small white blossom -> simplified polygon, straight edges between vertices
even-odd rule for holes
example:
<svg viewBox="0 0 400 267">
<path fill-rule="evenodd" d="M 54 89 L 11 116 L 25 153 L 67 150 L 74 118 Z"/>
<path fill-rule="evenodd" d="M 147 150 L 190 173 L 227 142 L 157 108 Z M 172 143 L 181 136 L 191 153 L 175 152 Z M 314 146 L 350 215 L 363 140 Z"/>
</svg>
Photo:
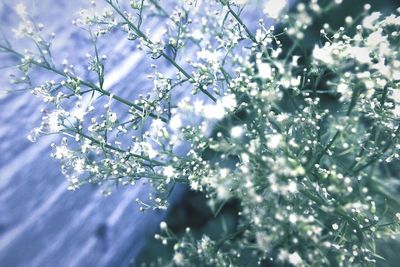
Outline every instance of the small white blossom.
<svg viewBox="0 0 400 267">
<path fill-rule="evenodd" d="M 220 59 L 222 55 L 219 51 L 212 52 L 212 51 L 207 50 L 203 50 L 198 52 L 197 53 L 197 57 L 200 59 L 205 61 L 209 64 L 215 69 L 217 69 L 219 65 Z"/>
<path fill-rule="evenodd" d="M 369 55 L 370 53 L 370 52 L 367 48 L 363 47 L 352 47 L 348 48 L 348 51 L 354 58 L 356 60 L 363 64 L 370 63 L 371 63 L 371 59 Z"/>
<path fill-rule="evenodd" d="M 223 103 L 215 103 L 217 104 L 212 104 L 204 105 L 203 109 L 204 115 L 207 119 L 217 119 L 219 120 L 224 118 L 225 114 L 225 110 L 223 105 L 221 104 Z"/>
<path fill-rule="evenodd" d="M 222 98 L 221 103 L 223 107 L 229 111 L 233 111 L 235 107 L 236 109 L 237 104 L 236 97 L 232 94 L 230 94 L 223 97 Z"/>
<path fill-rule="evenodd" d="M 287 0 L 268 0 L 264 5 L 264 13 L 266 13 L 269 17 L 273 19 L 277 19 L 283 10 L 287 5 Z"/>
<path fill-rule="evenodd" d="M 265 63 L 261 62 L 257 64 L 258 69 L 259 73 L 259 76 L 263 79 L 272 79 L 272 69 L 268 63 Z"/>
<path fill-rule="evenodd" d="M 364 18 L 362 22 L 363 27 L 367 29 L 374 29 L 375 26 L 374 25 L 377 20 L 378 20 L 381 15 L 381 13 L 379 12 L 374 12 L 370 15 Z"/>
<path fill-rule="evenodd" d="M 171 178 L 175 176 L 176 175 L 176 171 L 174 167 L 170 166 L 166 166 L 168 167 L 164 167 L 163 171 L 163 175 L 167 177 L 167 178 Z"/>
<path fill-rule="evenodd" d="M 176 252 L 173 257 L 173 260 L 176 265 L 180 266 L 184 265 L 184 255 L 182 253 L 178 252 Z"/>
<path fill-rule="evenodd" d="M 334 59 L 332 55 L 332 51 L 334 48 L 333 46 L 328 43 L 327 43 L 322 47 L 321 48 L 317 45 L 315 46 L 313 50 L 312 55 L 315 59 L 323 62 L 329 65 L 333 64 L 334 63 Z"/>
<path fill-rule="evenodd" d="M 15 8 L 16 13 L 22 18 L 25 18 L 27 15 L 27 9 L 25 5 L 26 4 L 20 3 L 16 5 Z"/>
<path fill-rule="evenodd" d="M 234 126 L 233 128 L 232 126 L 231 133 L 231 137 L 235 138 L 239 138 L 243 135 L 244 131 L 244 128 L 241 126 Z"/>
<path fill-rule="evenodd" d="M 167 228 L 167 223 L 165 221 L 161 221 L 163 222 L 160 222 L 160 229 L 162 230 L 166 230 Z"/>
<path fill-rule="evenodd" d="M 288 258 L 288 262 L 294 266 L 299 266 L 301 265 L 303 261 L 299 254 L 296 252 L 289 254 Z"/>
<path fill-rule="evenodd" d="M 170 127 L 174 130 L 176 130 L 182 127 L 183 124 L 182 121 L 180 114 L 175 114 L 177 115 L 174 115 L 171 119 L 169 123 Z"/>
<path fill-rule="evenodd" d="M 282 139 L 282 135 L 280 134 L 274 134 L 268 137 L 267 145 L 269 149 L 273 150 L 277 149 L 280 144 L 280 143 Z"/>
</svg>

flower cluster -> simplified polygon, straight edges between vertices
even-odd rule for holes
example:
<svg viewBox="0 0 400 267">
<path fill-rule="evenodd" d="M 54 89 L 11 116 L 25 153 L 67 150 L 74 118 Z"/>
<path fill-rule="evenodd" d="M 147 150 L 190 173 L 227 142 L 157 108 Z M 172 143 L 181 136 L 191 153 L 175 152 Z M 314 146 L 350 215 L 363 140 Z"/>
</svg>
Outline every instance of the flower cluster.
<svg viewBox="0 0 400 267">
<path fill-rule="evenodd" d="M 315 18 L 340 5 L 342 1 L 335 1 L 325 6 L 313 0 L 307 5 L 300 3 L 294 8 L 293 14 L 285 15 L 286 1 L 268 1 L 260 10 L 257 29 L 250 28 L 241 12 L 244 5 L 258 5 L 249 1 L 226 0 L 212 1 L 174 1 L 172 6 L 156 0 L 134 1 L 124 4 L 114 0 L 104 0 L 107 9 L 99 11 L 94 2 L 89 10 L 83 10 L 74 24 L 88 31 L 94 52 L 87 55 L 89 76 L 81 73 L 65 60 L 61 64 L 51 55 L 50 46 L 54 36 L 47 41 L 42 32 L 43 27 L 30 20 L 23 5 L 16 6 L 25 26 L 17 28 L 16 35 L 31 39 L 37 46 L 20 53 L 6 39 L 0 46 L 0 50 L 18 58 L 16 79 L 49 105 L 44 111 L 42 125 L 31 132 L 30 139 L 35 141 L 38 136 L 53 134 L 61 136 L 61 144 L 53 144 L 52 156 L 62 162 L 62 169 L 69 182 L 69 189 L 75 190 L 85 183 L 101 184 L 108 194 L 112 186 L 133 184 L 140 179 L 150 180 L 155 192 L 148 200 L 138 200 L 143 209 L 166 209 L 167 199 L 177 182 L 188 184 L 192 190 L 204 193 L 214 210 L 233 198 L 241 201 L 237 226 L 216 237 L 204 235 L 199 239 L 188 229 L 182 237 L 175 235 L 163 221 L 157 238 L 164 244 L 174 242 L 174 254 L 169 264 L 179 266 L 244 266 L 243 255 L 249 255 L 260 265 L 270 262 L 280 266 L 373 266 L 377 259 L 375 240 L 400 233 L 398 182 L 392 168 L 400 159 L 400 56 L 398 52 L 400 41 L 400 13 L 388 15 L 370 11 L 368 4 L 359 18 L 347 17 L 342 28 L 336 29 L 325 24 L 320 33 L 320 42 L 309 52 L 303 46 L 306 31 Z M 142 94 L 119 95 L 107 86 L 107 57 L 100 54 L 98 42 L 121 33 L 151 60 L 148 91 Z M 158 34 L 145 30 L 146 18 L 155 17 L 163 22 Z M 39 70 L 50 78 L 43 81 L 34 78 Z M 281 25 L 267 25 L 268 17 L 280 21 Z"/>
</svg>

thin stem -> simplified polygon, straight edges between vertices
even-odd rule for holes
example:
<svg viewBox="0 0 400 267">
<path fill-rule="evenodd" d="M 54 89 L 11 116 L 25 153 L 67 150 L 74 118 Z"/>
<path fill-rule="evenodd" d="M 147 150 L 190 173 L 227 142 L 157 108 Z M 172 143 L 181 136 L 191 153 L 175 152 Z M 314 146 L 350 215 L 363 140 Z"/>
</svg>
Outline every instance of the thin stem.
<svg viewBox="0 0 400 267">
<path fill-rule="evenodd" d="M 364 239 L 364 238 L 362 230 L 358 224 L 354 219 L 354 218 L 347 214 L 347 213 L 342 207 L 338 206 L 334 208 L 334 213 L 339 216 L 346 220 L 356 231 L 357 236 L 361 243 Z M 327 207 L 331 206 L 322 199 L 316 196 L 307 190 L 301 190 L 302 193 L 308 198 L 320 206 L 327 206 Z"/>
<path fill-rule="evenodd" d="M 158 2 L 157 0 L 149 0 L 157 9 L 158 10 L 162 13 L 163 16 L 168 17 L 169 17 L 169 15 L 165 10 Z"/>
<path fill-rule="evenodd" d="M 48 70 L 65 78 L 71 78 L 79 81 L 83 85 L 96 91 L 104 95 L 109 96 L 116 100 L 141 112 L 144 112 L 144 109 L 140 106 L 117 95 L 115 95 L 99 87 L 95 84 L 91 82 L 83 80 L 72 74 L 71 73 L 67 74 L 62 71 L 52 67 L 47 64 L 40 63 L 32 59 L 29 62 L 37 66 Z M 10 53 L 24 60 L 25 56 L 18 52 L 10 48 L 0 45 L 0 47 Z M 164 122 L 168 122 L 168 120 L 158 115 L 153 113 L 149 113 L 150 118 L 151 117 L 160 119 Z"/>
<path fill-rule="evenodd" d="M 354 170 L 354 173 L 357 173 L 361 171 L 369 166 L 373 164 L 380 159 L 380 156 L 386 152 L 392 145 L 393 143 L 393 139 L 389 141 L 380 153 L 376 153 L 367 163 L 359 167 Z M 397 136 L 400 132 L 400 125 L 399 125 L 396 130 L 394 134 L 395 135 Z"/>
<path fill-rule="evenodd" d="M 135 32 L 138 37 L 143 38 L 144 41 L 151 45 L 154 45 L 154 41 L 153 43 L 139 28 L 135 26 L 111 0 L 105 0 L 124 20 L 131 29 Z M 187 78 L 190 80 L 193 80 L 193 77 L 187 72 L 172 58 L 168 56 L 165 52 L 166 51 L 162 51 L 161 50 L 160 55 L 164 58 L 171 64 L 181 73 Z M 216 102 L 216 98 L 210 93 L 206 90 L 200 87 L 199 90 L 209 97 L 212 101 Z"/>
<path fill-rule="evenodd" d="M 148 158 L 148 157 L 133 153 L 111 145 L 107 143 L 103 143 L 99 141 L 94 138 L 83 133 L 83 132 L 73 128 L 69 128 L 66 130 L 69 130 L 74 133 L 98 145 L 120 153 L 124 153 L 130 156 L 132 156 L 136 158 L 144 160 L 148 162 L 163 166 L 165 165 L 165 163 L 152 159 Z"/>
<path fill-rule="evenodd" d="M 380 103 L 379 112 L 383 112 L 385 102 L 387 97 L 388 91 L 388 86 L 385 86 L 381 96 Z M 365 141 L 360 150 L 357 156 L 358 158 L 362 156 L 367 147 L 372 135 L 370 135 Z M 350 170 L 353 170 L 356 166 L 358 162 L 356 161 L 358 160 L 354 160 L 354 161 L 350 167 Z M 376 123 L 375 123 L 371 131 L 371 133 L 375 133 L 378 126 Z"/>
<path fill-rule="evenodd" d="M 330 141 L 317 156 L 315 159 L 310 161 L 306 169 L 307 173 L 308 172 L 312 169 L 314 165 L 320 161 L 321 159 L 333 145 L 339 136 L 342 130 L 340 129 L 338 129 L 331 140 Z M 348 109 L 346 113 L 346 116 L 349 116 L 354 108 L 356 104 L 358 97 L 358 93 L 356 89 L 353 92 L 351 101 L 349 105 Z"/>
<path fill-rule="evenodd" d="M 96 64 L 96 71 L 98 76 L 99 84 L 99 88 L 102 89 L 103 89 L 104 77 L 104 65 L 100 63 L 99 55 L 97 45 L 97 37 L 93 35 L 92 31 L 90 29 L 89 33 L 90 32 L 91 37 L 95 52 Z"/>
<path fill-rule="evenodd" d="M 236 12 L 232 9 L 230 4 L 228 2 L 227 6 L 229 11 L 232 15 L 237 21 L 240 25 L 246 32 L 250 39 L 255 43 L 257 43 L 255 36 L 254 36 L 250 30 L 245 24 Z"/>
</svg>

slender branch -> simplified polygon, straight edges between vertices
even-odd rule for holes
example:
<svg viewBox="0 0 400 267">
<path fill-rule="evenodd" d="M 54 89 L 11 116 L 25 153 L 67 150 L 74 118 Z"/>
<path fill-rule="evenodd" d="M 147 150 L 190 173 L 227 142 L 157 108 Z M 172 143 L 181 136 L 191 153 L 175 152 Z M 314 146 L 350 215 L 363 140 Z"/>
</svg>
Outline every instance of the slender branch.
<svg viewBox="0 0 400 267">
<path fill-rule="evenodd" d="M 315 159 L 310 161 L 306 169 L 307 172 L 311 170 L 315 164 L 319 162 L 321 159 L 333 145 L 339 136 L 342 130 L 338 129 L 331 140 L 330 141 L 317 156 Z M 353 90 L 352 98 L 346 113 L 346 116 L 349 116 L 354 108 L 356 104 L 359 95 L 357 89 Z"/>
<path fill-rule="evenodd" d="M 147 36 L 137 27 L 129 20 L 126 16 L 112 1 L 113 0 L 105 0 L 123 19 L 127 24 L 135 33 L 138 37 L 143 38 L 143 40 L 147 43 L 154 46 L 154 42 L 151 41 L 148 36 Z M 193 80 L 193 77 L 187 72 L 172 58 L 166 54 L 164 50 L 160 51 L 160 55 L 164 58 L 171 64 L 181 73 L 187 78 L 190 80 Z M 201 92 L 202 92 L 209 97 L 212 101 L 216 102 L 216 98 L 210 93 L 206 90 L 200 87 L 199 88 Z"/>
<path fill-rule="evenodd" d="M 240 25 L 246 32 L 250 39 L 255 43 L 257 43 L 257 41 L 255 37 L 250 30 L 245 24 L 236 12 L 234 11 L 229 3 L 227 3 L 227 6 L 229 11 L 232 15 L 237 21 Z"/>
<path fill-rule="evenodd" d="M 165 163 L 152 159 L 148 158 L 148 157 L 133 153 L 111 145 L 107 143 L 103 143 L 96 139 L 83 133 L 83 132 L 73 128 L 67 128 L 67 130 L 69 130 L 74 133 L 98 145 L 112 150 L 120 153 L 124 153 L 130 156 L 147 161 L 148 162 L 163 166 L 165 165 Z"/>
<path fill-rule="evenodd" d="M 92 89 L 104 95 L 109 96 L 116 100 L 141 112 L 144 112 L 144 109 L 140 106 L 117 95 L 115 95 L 108 91 L 101 88 L 95 84 L 91 82 L 83 80 L 76 76 L 70 73 L 68 74 L 62 71 L 52 67 L 47 64 L 41 63 L 32 59 L 29 62 L 37 66 L 48 70 L 65 78 L 71 78 L 79 81 L 83 85 Z M 0 45 L 0 48 L 5 50 L 5 51 L 15 55 L 21 59 L 23 59 L 26 57 L 24 55 L 10 48 Z M 164 122 L 168 122 L 168 120 L 158 115 L 153 113 L 149 113 L 149 117 L 158 118 Z"/>
<path fill-rule="evenodd" d="M 380 153 L 376 153 L 373 157 L 368 160 L 367 163 L 359 167 L 354 170 L 354 173 L 357 173 L 361 171 L 369 166 L 373 164 L 380 159 L 380 156 L 386 152 L 392 145 L 393 143 L 393 139 L 389 141 L 388 141 L 386 145 Z M 400 132 L 400 125 L 399 125 L 394 133 L 396 137 Z"/>
</svg>

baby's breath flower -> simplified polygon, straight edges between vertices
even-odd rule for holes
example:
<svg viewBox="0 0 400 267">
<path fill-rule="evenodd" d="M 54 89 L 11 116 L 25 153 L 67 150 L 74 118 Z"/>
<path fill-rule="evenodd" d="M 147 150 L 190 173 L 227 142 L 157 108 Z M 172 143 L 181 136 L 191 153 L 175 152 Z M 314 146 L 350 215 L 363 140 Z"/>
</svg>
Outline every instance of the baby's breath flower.
<svg viewBox="0 0 400 267">
<path fill-rule="evenodd" d="M 168 167 L 164 167 L 163 172 L 163 176 L 164 174 L 167 178 L 171 178 L 174 177 L 176 174 L 176 170 L 171 166 L 166 166 Z"/>
<path fill-rule="evenodd" d="M 14 9 L 22 20 L 13 33 L 35 42 L 35 49 L 17 50 L 9 40 L 0 40 L 0 51 L 18 59 L 15 64 L 17 73 L 10 77 L 15 85 L 24 86 L 45 103 L 41 125 L 33 130 L 29 136 L 32 141 L 43 135 L 58 134 L 62 142 L 52 145 L 52 157 L 60 161 L 70 190 L 75 190 L 86 183 L 100 184 L 107 196 L 114 185 L 134 185 L 140 178 L 150 182 L 154 190 L 146 200 L 136 199 L 142 210 L 167 208 L 169 196 L 176 183 L 184 183 L 205 196 L 218 221 L 224 222 L 218 234 L 196 233 L 188 230 L 179 237 L 174 235 L 165 221 L 160 223 L 161 233 L 154 236 L 165 245 L 173 244 L 173 252 L 165 266 L 243 266 L 243 254 L 262 265 L 269 260 L 276 266 L 369 266 L 377 261 L 376 240 L 399 232 L 398 193 L 395 189 L 398 182 L 393 167 L 400 159 L 400 99 L 399 16 L 370 11 L 372 5 L 366 5 L 360 17 L 347 17 L 340 28 L 325 24 L 320 31 L 320 40 L 303 48 L 316 38 L 307 36 L 315 18 L 323 20 L 326 12 L 342 3 L 310 0 L 308 4 L 298 3 L 290 14 L 284 15 L 289 1 L 227 1 L 173 1 L 173 7 L 166 7 L 164 1 L 129 1 L 130 7 L 126 11 L 122 2 L 106 0 L 107 9 L 98 10 L 99 4 L 80 10 L 73 24 L 86 30 L 93 49 L 87 52 L 86 61 L 73 66 L 79 57 L 56 58 L 51 51 L 54 34 L 45 39 L 46 27 L 31 20 L 24 5 L 18 4 Z M 121 32 L 125 34 L 127 48 L 136 47 L 138 53 L 148 57 L 140 62 L 148 80 L 137 77 L 137 88 L 118 91 L 108 64 L 115 58 L 100 42 Z M 265 15 L 281 22 L 281 27 L 267 26 L 264 18 L 247 20 L 241 8 L 255 4 Z M 234 224 L 226 223 L 222 210 L 232 199 L 240 205 Z M 145 30 L 149 15 L 166 27 L 158 31 Z M 255 20 L 257 25 L 246 25 Z"/>
<path fill-rule="evenodd" d="M 184 255 L 181 253 L 180 252 L 176 252 L 173 257 L 173 260 L 175 264 L 179 266 L 183 266 L 184 264 Z"/>
<path fill-rule="evenodd" d="M 270 18 L 275 19 L 279 18 L 279 16 L 287 5 L 287 0 L 278 0 L 272 1 L 274 0 L 268 0 L 264 5 L 264 11 Z"/>
<path fill-rule="evenodd" d="M 267 145 L 271 150 L 275 150 L 280 144 L 282 139 L 282 135 L 278 134 L 275 134 L 271 135 L 268 139 Z"/>
<path fill-rule="evenodd" d="M 272 79 L 272 70 L 271 66 L 267 63 L 260 62 L 257 66 L 258 67 L 259 75 L 261 78 L 266 79 Z"/>
<path fill-rule="evenodd" d="M 26 4 L 20 3 L 19 3 L 15 6 L 15 10 L 18 15 L 22 18 L 25 18 L 26 17 L 28 13 L 27 14 L 27 9 L 25 5 Z"/>
<path fill-rule="evenodd" d="M 288 262 L 294 266 L 302 266 L 302 259 L 298 253 L 296 252 L 289 254 L 288 258 Z"/>
</svg>

